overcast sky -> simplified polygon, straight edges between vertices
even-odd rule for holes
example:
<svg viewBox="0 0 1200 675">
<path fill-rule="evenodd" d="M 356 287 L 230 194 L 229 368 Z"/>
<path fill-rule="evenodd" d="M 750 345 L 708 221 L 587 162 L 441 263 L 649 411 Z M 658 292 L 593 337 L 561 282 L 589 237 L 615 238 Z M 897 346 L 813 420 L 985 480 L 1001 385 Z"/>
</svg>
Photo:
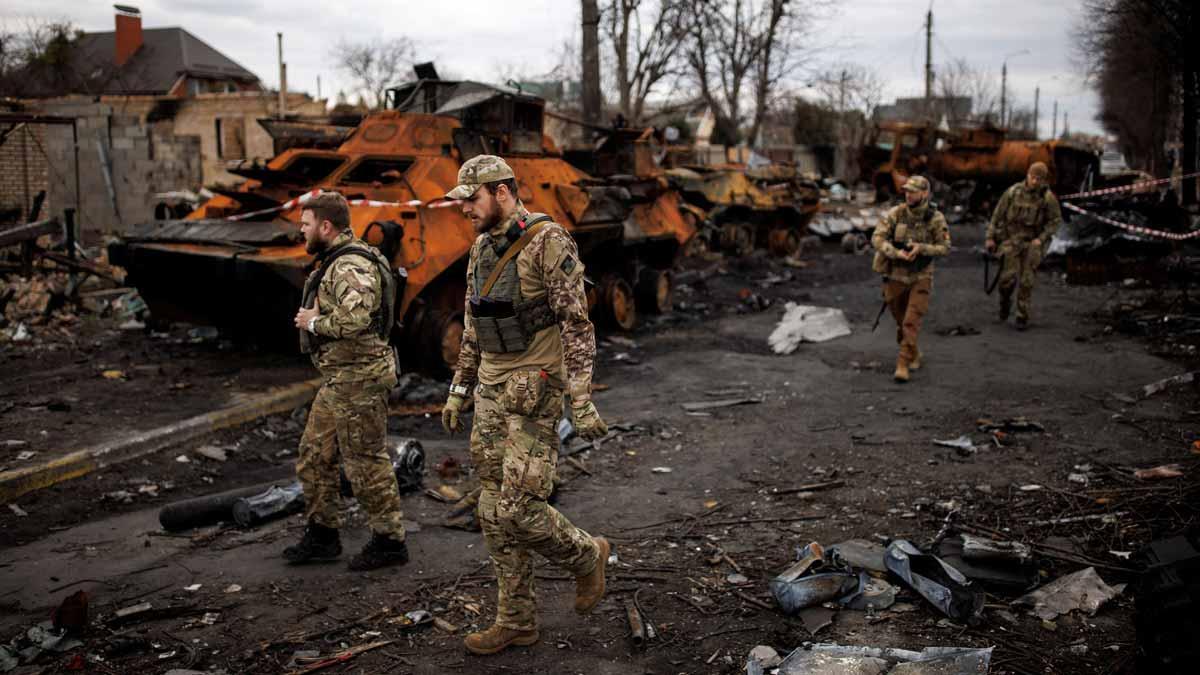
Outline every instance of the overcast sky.
<svg viewBox="0 0 1200 675">
<path fill-rule="evenodd" d="M 270 87 L 278 86 L 275 32 L 284 32 L 284 58 L 288 65 L 289 88 L 316 94 L 317 77 L 322 80 L 322 94 L 331 97 L 349 84 L 329 63 L 330 46 L 341 37 L 357 40 L 404 35 L 418 42 L 418 59 L 435 60 L 441 70 L 462 77 L 496 82 L 502 72 L 540 73 L 553 68 L 561 44 L 578 39 L 580 6 L 573 0 L 455 0 L 448 2 L 401 0 L 125 0 L 142 11 L 144 27 L 183 27 L 256 74 Z M 1052 104 L 1058 99 L 1060 131 L 1063 110 L 1069 112 L 1071 130 L 1100 132 L 1095 120 L 1096 101 L 1072 63 L 1071 31 L 1077 20 L 1079 0 L 934 0 L 934 65 L 960 58 L 998 75 L 1005 56 L 1028 50 L 1008 58 L 1010 95 L 1018 106 L 1032 106 L 1035 85 L 1041 84 L 1041 132 L 1049 135 Z M 931 0 L 836 0 L 833 12 L 814 39 L 826 46 L 819 58 L 829 63 L 854 62 L 872 66 L 887 80 L 887 97 L 923 94 L 924 14 Z M 85 31 L 112 31 L 114 23 L 112 4 L 90 0 L 4 0 L 3 21 L 9 29 L 18 28 L 24 17 L 67 19 Z"/>
</svg>

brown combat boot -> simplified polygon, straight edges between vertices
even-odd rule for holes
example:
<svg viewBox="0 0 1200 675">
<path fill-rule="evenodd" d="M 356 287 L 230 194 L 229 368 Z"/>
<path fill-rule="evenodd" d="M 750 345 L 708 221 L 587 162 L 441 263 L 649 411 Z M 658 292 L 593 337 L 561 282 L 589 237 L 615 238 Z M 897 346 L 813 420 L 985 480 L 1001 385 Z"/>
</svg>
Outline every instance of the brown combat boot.
<svg viewBox="0 0 1200 675">
<path fill-rule="evenodd" d="M 897 362 L 893 377 L 896 382 L 903 383 L 908 382 L 910 377 L 909 368 L 909 364 L 902 359 L 898 359 Z"/>
<path fill-rule="evenodd" d="M 540 638 L 539 631 L 535 629 L 526 631 L 515 630 L 495 624 L 486 630 L 469 634 L 464 640 L 464 644 L 467 650 L 476 655 L 488 655 L 497 653 L 512 645 L 527 646 L 535 644 Z"/>
<path fill-rule="evenodd" d="M 922 352 L 918 349 L 915 356 L 913 360 L 909 362 L 908 367 L 909 371 L 915 371 L 920 369 L 922 365 Z"/>
<path fill-rule="evenodd" d="M 609 543 L 604 537 L 593 537 L 598 549 L 598 559 L 595 569 L 589 574 L 582 577 L 577 577 L 577 589 L 574 607 L 576 612 L 583 614 L 590 612 L 602 599 L 606 591 L 605 572 L 611 548 Z"/>
</svg>

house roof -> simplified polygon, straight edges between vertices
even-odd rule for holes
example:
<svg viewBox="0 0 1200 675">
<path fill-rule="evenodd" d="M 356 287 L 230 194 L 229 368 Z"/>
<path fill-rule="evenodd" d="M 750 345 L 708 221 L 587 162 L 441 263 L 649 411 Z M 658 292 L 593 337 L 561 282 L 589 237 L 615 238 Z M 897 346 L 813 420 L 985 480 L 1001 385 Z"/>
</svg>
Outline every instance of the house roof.
<svg viewBox="0 0 1200 675">
<path fill-rule="evenodd" d="M 122 67 L 114 65 L 116 32 L 85 33 L 71 43 L 66 62 L 55 65 L 40 63 L 30 68 L 30 76 L 26 81 L 26 96 L 51 96 L 68 94 L 151 95 L 167 94 L 182 74 L 203 78 L 257 83 L 257 76 L 184 29 L 175 27 L 143 29 L 143 44 Z"/>
</svg>

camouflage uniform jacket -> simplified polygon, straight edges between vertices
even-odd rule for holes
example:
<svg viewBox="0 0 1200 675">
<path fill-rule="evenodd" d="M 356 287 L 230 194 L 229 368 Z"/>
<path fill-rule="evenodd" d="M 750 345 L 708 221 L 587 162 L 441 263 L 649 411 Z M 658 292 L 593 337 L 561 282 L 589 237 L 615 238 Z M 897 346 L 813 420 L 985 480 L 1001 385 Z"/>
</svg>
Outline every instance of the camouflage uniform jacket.
<svg viewBox="0 0 1200 675">
<path fill-rule="evenodd" d="M 391 347 L 378 333 L 373 321 L 382 297 L 382 284 L 379 267 L 360 255 L 342 255 L 336 259 L 320 283 L 317 296 L 320 314 L 314 325 L 317 344 L 311 354 L 312 360 L 328 384 L 374 381 L 385 382 L 396 377 L 394 360 Z M 334 239 L 328 249 L 329 254 L 344 246 L 367 246 L 347 230 Z"/>
<path fill-rule="evenodd" d="M 901 250 L 907 249 L 906 244 L 912 241 L 919 255 L 934 258 L 947 255 L 950 248 L 950 232 L 944 216 L 930 205 L 914 210 L 903 203 L 888 211 L 877 225 L 872 235 L 872 244 L 877 252 L 873 269 L 891 280 L 906 283 L 913 283 L 933 276 L 935 266 L 932 261 L 922 269 L 914 271 L 907 262 L 898 257 Z M 926 209 L 932 210 L 931 214 L 926 213 Z"/>
<path fill-rule="evenodd" d="M 529 213 L 519 202 L 514 214 L 477 238 L 472 247 L 468 263 L 464 331 L 453 384 L 472 388 L 477 382 L 492 385 L 505 383 L 511 373 L 524 370 L 543 370 L 554 384 L 564 386 L 575 402 L 589 399 L 596 350 L 594 328 L 588 317 L 588 309 L 584 286 L 584 269 L 574 240 L 562 226 L 548 222 L 510 264 L 517 264 L 522 296 L 529 301 L 545 296 L 558 323 L 539 332 L 525 352 L 498 354 L 482 351 L 477 340 L 470 301 L 475 293 L 475 266 L 482 246 L 491 245 L 492 237 L 502 237 L 515 220 Z"/>
<path fill-rule="evenodd" d="M 1047 187 L 1031 188 L 1023 181 L 1006 190 L 997 204 L 987 229 L 986 238 L 999 243 L 1012 239 L 1028 242 L 1034 239 L 1040 239 L 1043 245 L 1047 245 L 1058 229 L 1062 221 L 1060 206 L 1052 192 Z"/>
</svg>

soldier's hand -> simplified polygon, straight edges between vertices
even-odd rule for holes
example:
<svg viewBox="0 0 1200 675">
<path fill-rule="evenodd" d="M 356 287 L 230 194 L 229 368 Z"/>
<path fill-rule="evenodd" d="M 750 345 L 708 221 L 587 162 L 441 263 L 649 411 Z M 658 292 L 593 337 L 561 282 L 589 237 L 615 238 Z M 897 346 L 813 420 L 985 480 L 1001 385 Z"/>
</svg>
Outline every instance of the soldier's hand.
<svg viewBox="0 0 1200 675">
<path fill-rule="evenodd" d="M 463 425 L 459 417 L 459 415 L 465 401 L 464 397 L 452 393 L 448 398 L 446 403 L 442 411 L 442 423 L 446 432 L 452 435 L 457 432 L 463 430 Z"/>
<path fill-rule="evenodd" d="M 1034 238 L 1030 243 L 1031 247 L 1036 248 L 1040 248 L 1042 244 L 1042 242 L 1040 238 Z"/>
<path fill-rule="evenodd" d="M 986 239 L 985 247 L 988 253 L 993 253 L 996 248 L 996 242 L 992 239 Z"/>
<path fill-rule="evenodd" d="M 309 321 L 315 318 L 319 318 L 319 309 L 314 304 L 314 307 L 310 309 L 300 308 L 297 313 L 294 319 L 295 327 L 301 330 L 307 330 Z"/>
<path fill-rule="evenodd" d="M 573 403 L 572 408 L 576 433 L 585 440 L 594 441 L 603 437 L 608 433 L 608 426 L 601 418 L 594 404 L 590 399 L 582 402 Z"/>
</svg>

